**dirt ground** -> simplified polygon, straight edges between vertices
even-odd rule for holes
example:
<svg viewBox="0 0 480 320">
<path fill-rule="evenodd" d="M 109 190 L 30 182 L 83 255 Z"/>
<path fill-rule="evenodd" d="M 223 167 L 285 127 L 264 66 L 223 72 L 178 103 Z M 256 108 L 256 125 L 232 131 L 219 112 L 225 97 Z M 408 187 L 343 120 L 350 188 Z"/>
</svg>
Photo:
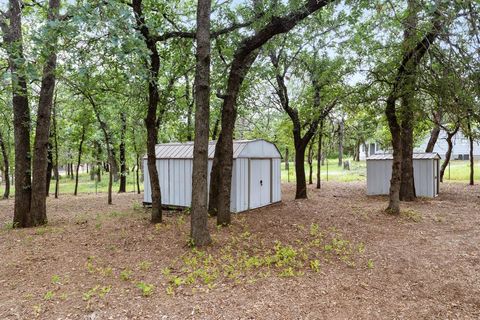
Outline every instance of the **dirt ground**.
<svg viewBox="0 0 480 320">
<path fill-rule="evenodd" d="M 49 226 L 25 230 L 15 230 L 10 228 L 14 200 L 0 201 L 0 319 L 330 319 L 480 319 L 480 188 L 456 184 L 443 184 L 439 198 L 403 204 L 404 213 L 399 217 L 385 215 L 386 197 L 366 197 L 364 183 L 331 183 L 325 183 L 321 191 L 309 188 L 309 200 L 294 201 L 294 185 L 283 185 L 283 203 L 234 216 L 232 227 L 220 229 L 215 227 L 213 217 L 210 222 L 214 244 L 204 253 L 188 248 L 189 217 L 178 212 L 166 214 L 164 225 L 150 225 L 147 212 L 141 206 L 141 196 L 133 194 L 115 195 L 113 205 L 107 206 L 105 195 L 64 196 L 48 200 Z M 186 264 L 202 270 L 194 273 L 204 281 L 194 280 L 189 284 Z M 237 263 L 225 277 L 226 260 Z M 209 278 L 213 270 L 220 270 L 216 277 Z"/>
</svg>

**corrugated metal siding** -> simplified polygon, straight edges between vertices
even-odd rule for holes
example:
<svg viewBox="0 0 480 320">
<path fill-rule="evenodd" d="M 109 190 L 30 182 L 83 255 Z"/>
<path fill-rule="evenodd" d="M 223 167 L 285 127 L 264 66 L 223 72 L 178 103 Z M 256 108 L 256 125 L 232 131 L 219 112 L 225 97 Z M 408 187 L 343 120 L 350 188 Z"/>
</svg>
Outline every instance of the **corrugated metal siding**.
<svg viewBox="0 0 480 320">
<path fill-rule="evenodd" d="M 242 158 L 235 160 L 235 175 L 236 179 L 235 184 L 236 195 L 235 208 L 236 212 L 240 212 L 243 211 L 248 210 L 248 190 L 249 186 L 248 171 L 249 160 Z"/>
<path fill-rule="evenodd" d="M 414 160 L 419 159 L 440 159 L 440 156 L 436 153 L 415 153 L 414 152 L 413 157 Z M 376 154 L 371 156 L 366 159 L 368 160 L 391 160 L 393 159 L 393 155 L 388 153 L 389 154 Z"/>
<path fill-rule="evenodd" d="M 151 187 L 149 174 L 148 170 L 147 161 L 145 158 L 143 162 L 144 163 L 143 168 L 144 166 L 144 202 L 146 203 L 150 203 L 152 202 L 151 195 Z"/>
<path fill-rule="evenodd" d="M 390 186 L 390 182 L 392 171 L 392 160 L 377 160 L 373 161 L 367 161 L 367 195 L 385 195 L 389 194 Z M 436 197 L 433 184 L 434 184 L 434 171 L 433 163 L 438 160 L 430 159 L 418 159 L 413 160 L 414 172 L 414 179 L 416 195 L 422 197 Z"/>
<path fill-rule="evenodd" d="M 272 159 L 272 202 L 277 202 L 281 201 L 281 159 Z"/>
</svg>

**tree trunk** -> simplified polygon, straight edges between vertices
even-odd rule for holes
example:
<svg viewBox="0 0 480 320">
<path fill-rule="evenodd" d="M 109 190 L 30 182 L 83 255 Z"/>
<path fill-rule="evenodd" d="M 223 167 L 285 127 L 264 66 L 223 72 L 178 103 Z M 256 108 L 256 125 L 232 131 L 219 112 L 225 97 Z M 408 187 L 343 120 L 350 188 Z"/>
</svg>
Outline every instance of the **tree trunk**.
<svg viewBox="0 0 480 320">
<path fill-rule="evenodd" d="M 110 169 L 109 172 L 108 192 L 108 200 L 107 198 L 108 205 L 111 205 L 112 203 L 112 195 L 113 177 L 113 170 Z"/>
<path fill-rule="evenodd" d="M 42 225 L 47 223 L 46 202 L 46 182 L 47 158 L 52 105 L 56 80 L 55 76 L 57 61 L 56 47 L 58 36 L 58 31 L 52 30 L 53 38 L 46 44 L 48 52 L 48 56 L 43 69 L 43 74 L 40 91 L 40 95 L 37 114 L 37 120 L 34 147 L 33 172 L 31 210 L 34 216 L 35 225 Z M 48 21 L 53 22 L 58 21 L 58 17 L 60 5 L 60 0 L 49 0 Z"/>
<path fill-rule="evenodd" d="M 84 141 L 85 135 L 85 126 L 83 126 L 82 129 L 82 133 L 78 149 L 78 155 L 76 171 L 75 183 L 74 192 L 74 196 L 77 196 L 78 187 L 79 175 L 79 168 L 81 163 L 82 149 Z"/>
<path fill-rule="evenodd" d="M 150 72 L 150 77 L 148 85 L 148 107 L 145 122 L 147 130 L 147 163 L 150 179 L 152 198 L 152 208 L 151 223 L 158 223 L 162 222 L 162 217 L 161 194 L 158 172 L 156 166 L 155 146 L 157 142 L 158 131 L 157 122 L 157 108 L 159 100 L 158 83 L 158 77 L 160 65 L 160 57 L 156 45 L 156 41 L 151 36 L 144 17 L 142 9 L 142 0 L 133 0 L 132 6 L 135 16 L 137 26 L 144 38 L 145 43 L 150 52 L 149 56 L 150 60 L 149 70 Z"/>
<path fill-rule="evenodd" d="M 225 225 L 230 223 L 230 205 L 233 153 L 233 131 L 237 112 L 236 105 L 237 97 L 245 76 L 256 58 L 258 54 L 258 50 L 269 40 L 276 35 L 290 31 L 293 27 L 312 13 L 325 6 L 332 1 L 324 0 L 309 0 L 298 10 L 290 13 L 282 17 L 275 17 L 261 29 L 257 30 L 255 34 L 250 37 L 246 38 L 240 43 L 235 51 L 229 74 L 226 93 L 223 97 L 222 115 L 221 122 L 221 132 L 215 148 L 215 155 L 211 174 L 210 185 L 210 193 L 209 212 L 217 211 L 217 224 Z"/>
<path fill-rule="evenodd" d="M 14 227 L 29 227 L 34 226 L 35 220 L 30 211 L 31 201 L 31 168 L 30 131 L 31 123 L 29 103 L 28 98 L 25 60 L 23 50 L 22 21 L 21 2 L 17 0 L 9 0 L 9 22 L 4 21 L 2 16 L 1 26 L 3 33 L 3 37 L 8 56 L 9 68 L 11 72 L 12 92 L 12 100 L 14 123 L 15 175 L 15 192 L 14 215 L 13 221 Z"/>
<path fill-rule="evenodd" d="M 358 140 L 355 145 L 355 152 L 354 161 L 359 162 L 360 160 L 360 150 L 361 142 L 362 141 Z"/>
<path fill-rule="evenodd" d="M 467 123 L 468 128 L 469 148 L 469 152 L 470 170 L 469 185 L 474 185 L 474 155 L 473 151 L 474 147 L 474 141 L 473 134 L 471 126 L 471 121 L 470 116 L 468 116 Z M 471 113 L 471 111 L 468 112 Z"/>
<path fill-rule="evenodd" d="M 313 184 L 313 148 L 313 144 L 315 140 L 313 137 L 310 143 L 309 144 L 308 151 L 308 155 L 309 173 L 309 184 Z"/>
<path fill-rule="evenodd" d="M 318 143 L 317 162 L 317 183 L 316 187 L 317 189 L 321 189 L 321 167 L 323 159 L 322 158 L 322 141 L 323 135 L 324 119 L 321 119 L 319 129 L 318 136 L 319 134 Z"/>
<path fill-rule="evenodd" d="M 218 133 L 220 125 L 220 122 L 221 114 L 216 118 L 212 134 L 212 140 L 217 140 Z"/>
<path fill-rule="evenodd" d="M 289 151 L 288 147 L 286 147 L 285 152 L 285 170 L 289 171 L 287 170 L 289 170 Z"/>
<path fill-rule="evenodd" d="M 188 72 L 185 75 L 185 96 L 187 107 L 187 133 L 186 138 L 187 136 L 187 141 L 191 141 L 193 140 L 193 136 L 192 134 L 193 130 L 192 125 L 192 121 L 193 109 L 195 101 L 190 98 L 191 94 L 190 83 Z"/>
<path fill-rule="evenodd" d="M 136 156 L 136 178 L 137 194 L 140 194 L 140 183 L 139 179 L 140 163 L 140 156 L 138 153 Z"/>
<path fill-rule="evenodd" d="M 59 158 L 58 151 L 57 127 L 56 116 L 56 95 L 53 104 L 53 109 L 52 111 L 53 115 L 52 120 L 53 124 L 52 128 L 53 130 L 53 134 L 55 153 L 54 155 L 55 159 L 54 167 L 55 185 L 55 199 L 58 199 L 59 189 L 59 183 L 60 175 L 59 177 L 58 158 Z"/>
<path fill-rule="evenodd" d="M 425 150 L 426 153 L 430 153 L 433 152 L 434 148 L 439 136 L 440 132 L 440 128 L 438 124 L 435 124 L 435 126 L 432 130 L 430 136 L 427 146 Z"/>
<path fill-rule="evenodd" d="M 344 131 L 344 122 L 343 118 L 342 118 L 339 124 L 338 135 L 338 166 L 341 167 L 343 163 L 343 149 Z"/>
<path fill-rule="evenodd" d="M 196 36 L 197 46 L 196 63 L 195 86 L 195 100 L 196 104 L 195 117 L 195 136 L 193 156 L 192 195 L 191 230 L 190 236 L 195 246 L 204 246 L 211 243 L 211 239 L 208 228 L 208 187 L 207 183 L 208 173 L 208 156 L 209 134 L 210 102 L 210 53 L 211 49 L 210 34 L 210 22 L 211 0 L 198 0 L 197 11 L 197 29 Z"/>
<path fill-rule="evenodd" d="M 50 196 L 49 195 L 51 181 L 52 177 L 53 165 L 53 146 L 51 142 L 53 136 L 52 132 L 50 132 L 47 154 L 47 161 L 46 180 L 46 197 Z"/>
<path fill-rule="evenodd" d="M 413 93 L 406 95 L 401 99 L 402 107 L 402 119 L 401 123 L 402 137 L 402 159 L 400 197 L 400 201 L 414 201 L 416 197 L 415 191 L 413 161 L 413 123 L 414 115 L 413 108 L 414 100 Z M 415 92 L 415 80 L 413 75 L 409 75 L 404 82 L 406 92 Z"/>
<path fill-rule="evenodd" d="M 387 210 L 389 213 L 396 214 L 400 214 L 400 197 L 401 177 L 402 153 L 401 130 L 396 114 L 396 109 L 395 105 L 396 101 L 392 93 L 388 98 L 385 112 L 392 137 L 393 158 L 392 165 L 392 174 L 390 182 L 389 203 Z"/>
<path fill-rule="evenodd" d="M 458 131 L 460 126 L 457 124 L 455 128 L 452 132 L 447 132 L 447 136 L 446 140 L 448 145 L 447 153 L 446 151 L 444 162 L 442 164 L 440 171 L 440 181 L 443 182 L 444 174 L 447 167 L 450 161 L 453 148 L 453 142 L 452 140 Z"/>
<path fill-rule="evenodd" d="M 123 111 L 121 114 L 122 129 L 121 127 L 121 140 L 119 148 L 120 166 L 120 180 L 119 193 L 125 193 L 126 191 L 127 174 L 126 169 L 126 155 L 125 136 L 127 128 L 126 115 Z"/>
<path fill-rule="evenodd" d="M 296 184 L 296 194 L 295 199 L 307 199 L 307 190 L 305 170 L 305 156 L 306 146 L 300 142 L 295 142 L 295 162 Z"/>
<path fill-rule="evenodd" d="M 0 150 L 2 154 L 4 170 L 3 171 L 5 179 L 5 188 L 3 196 L 3 199 L 7 199 L 9 198 L 10 190 L 10 180 L 9 165 L 9 161 L 8 154 L 1 130 L 0 131 Z"/>
</svg>

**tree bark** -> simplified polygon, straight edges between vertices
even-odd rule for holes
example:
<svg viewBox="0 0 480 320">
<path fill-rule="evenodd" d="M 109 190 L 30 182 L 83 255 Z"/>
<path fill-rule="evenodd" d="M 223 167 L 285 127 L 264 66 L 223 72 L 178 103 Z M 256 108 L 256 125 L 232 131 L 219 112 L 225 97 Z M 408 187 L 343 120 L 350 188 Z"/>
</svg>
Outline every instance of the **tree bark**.
<svg viewBox="0 0 480 320">
<path fill-rule="evenodd" d="M 113 177 L 113 169 L 112 171 L 110 167 L 109 174 L 108 191 L 108 200 L 107 198 L 108 205 L 111 205 L 112 203 L 112 195 Z"/>
<path fill-rule="evenodd" d="M 450 161 L 453 148 L 453 144 L 452 140 L 455 135 L 456 135 L 460 127 L 458 123 L 452 132 L 450 132 L 445 130 L 447 134 L 447 138 L 446 139 L 448 146 L 444 161 L 442 164 L 440 171 L 440 181 L 443 182 L 444 174 L 447 167 Z"/>
<path fill-rule="evenodd" d="M 211 0 L 198 0 L 197 11 L 197 30 L 196 39 L 197 45 L 195 83 L 195 100 L 196 104 L 195 117 L 195 136 L 193 156 L 192 195 L 191 230 L 190 236 L 195 246 L 204 246 L 211 243 L 211 239 L 208 228 L 208 187 L 207 183 L 208 173 L 208 156 L 209 134 L 210 104 L 210 54 L 211 50 L 210 23 Z"/>
<path fill-rule="evenodd" d="M 127 128 L 126 116 L 125 112 L 121 112 L 121 121 L 122 125 L 121 130 L 121 134 L 119 150 L 120 164 L 120 180 L 119 193 L 125 193 L 126 191 L 127 174 L 126 169 L 126 153 L 125 136 Z"/>
<path fill-rule="evenodd" d="M 414 100 L 413 93 L 405 95 L 402 99 L 402 119 L 401 123 L 402 149 L 401 179 L 400 194 L 400 201 L 414 201 L 416 197 L 414 180 L 413 157 L 413 124 L 414 114 L 413 109 Z M 415 81 L 413 73 L 405 81 L 406 87 L 403 89 L 409 92 L 415 92 Z"/>
<path fill-rule="evenodd" d="M 35 220 L 30 211 L 31 201 L 31 161 L 30 138 L 31 122 L 28 96 L 25 60 L 23 49 L 21 0 L 9 0 L 8 22 L 2 17 L 0 22 L 3 33 L 3 39 L 6 46 L 8 58 L 9 68 L 11 72 L 12 92 L 12 100 L 14 123 L 15 175 L 15 192 L 14 215 L 13 221 L 14 227 L 29 227 L 34 226 Z"/>
<path fill-rule="evenodd" d="M 148 85 L 148 107 L 145 122 L 147 130 L 147 163 L 150 179 L 152 198 L 152 208 L 151 223 L 162 223 L 161 191 L 156 163 L 155 146 L 157 142 L 158 131 L 157 122 L 157 108 L 159 100 L 158 83 L 158 77 L 160 65 L 160 57 L 156 45 L 156 41 L 152 36 L 145 20 L 142 9 L 142 0 L 132 0 L 132 6 L 135 16 L 136 23 L 144 39 L 146 45 L 150 52 L 149 57 L 150 62 L 149 65 L 150 77 Z"/>
<path fill-rule="evenodd" d="M 78 187 L 79 175 L 79 169 L 81 162 L 82 153 L 84 140 L 85 136 L 85 126 L 83 126 L 82 129 L 82 133 L 78 149 L 78 155 L 77 162 L 75 179 L 74 196 L 77 196 Z"/>
<path fill-rule="evenodd" d="M 5 188 L 3 196 L 3 199 L 7 199 L 9 198 L 10 190 L 10 183 L 9 162 L 8 153 L 6 147 L 6 146 L 1 130 L 0 131 L 0 150 L 2 154 L 4 171 L 3 169 L 3 171 L 5 180 Z"/>
</svg>

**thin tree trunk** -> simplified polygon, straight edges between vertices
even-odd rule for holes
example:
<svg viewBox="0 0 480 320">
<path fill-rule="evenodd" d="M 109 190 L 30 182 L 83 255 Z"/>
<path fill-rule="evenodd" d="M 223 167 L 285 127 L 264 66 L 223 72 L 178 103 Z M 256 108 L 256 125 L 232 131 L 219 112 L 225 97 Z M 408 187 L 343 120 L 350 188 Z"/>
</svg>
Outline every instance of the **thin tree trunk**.
<svg viewBox="0 0 480 320">
<path fill-rule="evenodd" d="M 430 153 L 433 152 L 434 148 L 439 136 L 440 132 L 440 126 L 437 124 L 435 124 L 435 125 L 431 132 L 430 137 L 425 150 L 426 153 Z"/>
<path fill-rule="evenodd" d="M 440 181 L 443 182 L 444 174 L 447 167 L 450 161 L 453 148 L 453 142 L 452 140 L 458 131 L 460 126 L 457 124 L 455 128 L 452 132 L 447 132 L 447 136 L 446 140 L 448 145 L 447 153 L 446 151 L 444 162 L 442 164 L 440 171 Z"/>
<path fill-rule="evenodd" d="M 341 167 L 343 163 L 343 149 L 344 131 L 344 122 L 343 118 L 342 118 L 339 124 L 338 135 L 338 166 Z"/>
<path fill-rule="evenodd" d="M 208 170 L 209 121 L 210 115 L 210 53 L 211 49 L 210 34 L 210 22 L 211 0 L 198 0 L 197 11 L 197 31 L 196 36 L 197 46 L 195 84 L 195 100 L 196 104 L 195 121 L 195 136 L 193 156 L 192 195 L 191 230 L 190 236 L 195 246 L 204 246 L 211 243 L 211 239 L 208 228 L 208 184 L 207 186 Z"/>
<path fill-rule="evenodd" d="M 289 151 L 288 147 L 286 147 L 285 152 L 285 170 L 289 171 L 287 170 L 289 170 Z"/>
<path fill-rule="evenodd" d="M 52 120 L 53 124 L 52 128 L 53 130 L 53 134 L 55 153 L 54 155 L 55 159 L 54 167 L 55 183 L 55 199 L 58 199 L 59 189 L 59 180 L 60 178 L 59 173 L 58 160 L 59 156 L 58 149 L 57 126 L 56 117 L 56 95 L 55 93 L 55 98 L 53 104 L 53 109 L 52 111 L 53 115 Z"/>
<path fill-rule="evenodd" d="M 192 131 L 193 133 L 192 122 L 193 109 L 195 101 L 190 99 L 191 95 L 190 82 L 188 72 L 185 75 L 185 96 L 187 107 L 187 136 L 187 141 L 191 141 L 193 140 Z"/>
<path fill-rule="evenodd" d="M 81 162 L 82 151 L 85 135 L 85 126 L 83 126 L 82 129 L 82 133 L 79 145 L 78 152 L 78 156 L 76 170 L 75 185 L 74 192 L 74 196 L 77 196 L 78 187 L 79 175 L 79 169 Z"/>
<path fill-rule="evenodd" d="M 12 100 L 14 123 L 15 175 L 15 196 L 13 226 L 22 228 L 34 226 L 35 220 L 30 211 L 31 201 L 31 148 L 30 140 L 31 122 L 28 96 L 25 60 L 23 50 L 22 23 L 22 14 L 21 1 L 17 0 L 9 0 L 9 23 L 2 15 L 0 23 L 3 33 L 3 38 L 8 56 L 9 68 L 11 72 L 12 92 Z"/>
<path fill-rule="evenodd" d="M 132 6 L 135 16 L 136 24 L 144 38 L 145 43 L 150 52 L 149 56 L 150 60 L 149 70 L 150 72 L 150 77 L 148 85 L 148 107 L 145 122 L 147 129 L 147 163 L 150 179 L 152 198 L 152 208 L 151 223 L 162 223 L 162 217 L 161 194 L 158 172 L 156 166 L 155 146 L 157 142 L 158 131 L 157 122 L 157 108 L 159 100 L 158 83 L 158 77 L 160 65 L 160 57 L 156 45 L 156 40 L 152 39 L 143 14 L 142 7 L 142 0 L 132 0 Z"/>
<path fill-rule="evenodd" d="M 212 134 L 212 140 L 217 140 L 219 128 L 220 126 L 220 122 L 221 114 L 216 118 Z"/>
<path fill-rule="evenodd" d="M 315 139 L 313 137 L 310 143 L 309 144 L 308 151 L 308 155 L 309 173 L 309 184 L 313 184 L 313 144 L 315 141 Z"/>
<path fill-rule="evenodd" d="M 0 150 L 2 154 L 4 170 L 3 171 L 5 179 L 5 188 L 3 196 L 3 199 L 8 199 L 10 192 L 10 180 L 9 165 L 9 161 L 8 154 L 1 130 L 0 131 Z"/>
<path fill-rule="evenodd" d="M 111 205 L 112 203 L 112 195 L 113 177 L 113 170 L 110 169 L 109 172 L 108 192 L 108 205 Z"/>
<path fill-rule="evenodd" d="M 323 135 L 324 119 L 321 119 L 319 129 L 318 136 L 319 134 L 318 143 L 317 162 L 317 183 L 316 187 L 317 189 L 321 189 L 321 165 L 323 160 L 322 157 L 322 141 Z"/>
<path fill-rule="evenodd" d="M 51 142 L 53 135 L 50 131 L 49 138 L 47 154 L 47 162 L 46 181 L 46 197 L 50 196 L 49 195 L 51 181 L 53 168 L 53 146 Z"/>
<path fill-rule="evenodd" d="M 474 185 L 474 155 L 473 151 L 474 147 L 474 141 L 473 134 L 471 126 L 471 121 L 470 116 L 468 116 L 467 123 L 468 128 L 469 148 L 470 173 L 469 182 L 470 185 Z M 471 112 L 470 110 L 469 113 Z"/>
<path fill-rule="evenodd" d="M 121 140 L 119 148 L 120 166 L 120 180 L 119 193 L 125 193 L 126 191 L 127 174 L 126 169 L 126 155 L 125 136 L 127 128 L 126 116 L 125 112 L 122 112 L 121 115 L 122 128 L 121 129 Z"/>
<path fill-rule="evenodd" d="M 139 179 L 140 163 L 140 155 L 138 154 L 136 154 L 136 178 L 137 194 L 140 194 L 140 183 Z"/>
</svg>

